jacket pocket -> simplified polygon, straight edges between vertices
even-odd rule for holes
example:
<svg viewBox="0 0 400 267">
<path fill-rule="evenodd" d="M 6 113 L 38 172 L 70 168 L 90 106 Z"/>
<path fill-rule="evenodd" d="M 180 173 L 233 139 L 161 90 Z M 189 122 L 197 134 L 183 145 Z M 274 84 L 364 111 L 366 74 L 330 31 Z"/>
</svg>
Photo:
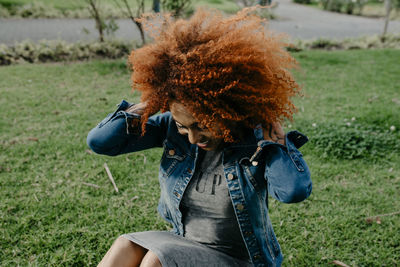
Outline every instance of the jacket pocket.
<svg viewBox="0 0 400 267">
<path fill-rule="evenodd" d="M 169 177 L 173 172 L 176 168 L 178 164 L 182 162 L 186 157 L 186 154 L 182 152 L 179 148 L 168 140 L 166 139 L 163 144 L 164 149 L 162 159 L 161 158 L 160 170 L 165 176 Z"/>
</svg>

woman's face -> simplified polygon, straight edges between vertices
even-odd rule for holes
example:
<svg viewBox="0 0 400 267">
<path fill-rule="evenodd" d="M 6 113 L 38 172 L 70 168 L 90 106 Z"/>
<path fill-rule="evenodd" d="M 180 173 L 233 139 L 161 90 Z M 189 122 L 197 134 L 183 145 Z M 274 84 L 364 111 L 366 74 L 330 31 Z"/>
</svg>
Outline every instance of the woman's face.
<svg viewBox="0 0 400 267">
<path fill-rule="evenodd" d="M 202 127 L 191 114 L 187 110 L 184 105 L 177 102 L 172 102 L 170 105 L 170 110 L 173 118 L 176 124 L 179 133 L 183 135 L 187 135 L 190 143 L 198 145 L 201 149 L 209 151 L 218 149 L 222 144 L 223 139 L 214 137 L 210 131 L 206 128 Z"/>
</svg>

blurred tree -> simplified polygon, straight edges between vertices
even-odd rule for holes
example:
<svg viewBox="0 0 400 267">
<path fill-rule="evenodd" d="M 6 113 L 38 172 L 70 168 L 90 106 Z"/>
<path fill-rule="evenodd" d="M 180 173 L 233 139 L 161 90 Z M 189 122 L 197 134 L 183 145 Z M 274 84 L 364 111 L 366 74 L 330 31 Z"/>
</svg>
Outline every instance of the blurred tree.
<svg viewBox="0 0 400 267">
<path fill-rule="evenodd" d="M 252 6 L 256 4 L 257 0 L 236 0 L 236 4 L 242 8 L 244 7 L 248 7 Z"/>
<path fill-rule="evenodd" d="M 189 0 L 162 0 L 161 3 L 164 11 L 168 11 L 172 13 L 173 17 L 177 18 L 189 13 L 192 11 L 191 2 L 193 1 Z"/>
<path fill-rule="evenodd" d="M 384 28 L 382 36 L 382 41 L 386 40 L 385 39 L 385 35 L 386 35 L 389 22 L 390 18 L 390 13 L 392 9 L 392 7 L 391 0 L 385 0 L 384 5 L 385 5 L 385 9 L 386 13 L 385 20 Z"/>
<path fill-rule="evenodd" d="M 273 0 L 259 0 L 258 3 L 259 5 L 263 6 L 270 5 L 272 1 Z"/>
<path fill-rule="evenodd" d="M 100 5 L 99 1 L 95 0 L 85 0 L 89 5 L 89 11 L 92 17 L 95 21 L 96 25 L 96 29 L 98 30 L 99 36 L 99 40 L 100 42 L 104 42 L 104 37 L 105 25 L 104 20 L 100 14 L 100 9 L 99 5 Z"/>
<path fill-rule="evenodd" d="M 391 11 L 394 9 L 397 13 L 400 9 L 400 0 L 385 0 L 384 4 L 386 13 L 385 14 L 385 22 L 382 36 L 381 39 L 383 43 L 385 41 L 385 37 L 387 33 L 388 25 L 389 24 Z"/>
<path fill-rule="evenodd" d="M 86 0 L 84 1 L 88 4 L 88 8 L 91 16 L 95 21 L 95 26 L 98 32 L 99 36 L 99 40 L 100 42 L 104 42 L 104 37 L 105 33 L 109 34 L 113 34 L 117 29 L 118 31 L 118 26 L 113 18 L 112 18 L 107 22 L 104 18 L 101 13 L 101 9 L 100 0 Z"/>
<path fill-rule="evenodd" d="M 160 11 L 160 0 L 153 0 L 153 3 L 152 8 L 155 13 L 159 13 Z"/>
<path fill-rule="evenodd" d="M 114 0 L 114 2 L 118 5 L 122 12 L 125 16 L 131 19 L 131 20 L 138 28 L 141 36 L 142 44 L 143 45 L 146 43 L 144 31 L 142 22 L 137 19 L 141 18 L 144 13 L 145 9 L 145 0 L 136 0 L 136 11 L 134 15 L 134 11 L 128 2 L 128 0 Z"/>
</svg>

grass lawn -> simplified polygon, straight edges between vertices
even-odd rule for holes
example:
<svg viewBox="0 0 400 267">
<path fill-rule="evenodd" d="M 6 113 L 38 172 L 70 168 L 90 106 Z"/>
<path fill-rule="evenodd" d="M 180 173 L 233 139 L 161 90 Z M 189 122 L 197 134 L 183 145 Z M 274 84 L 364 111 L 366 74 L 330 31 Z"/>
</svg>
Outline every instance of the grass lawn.
<svg viewBox="0 0 400 267">
<path fill-rule="evenodd" d="M 97 264 L 116 237 L 123 233 L 156 229 L 161 230 L 170 229 L 155 212 L 159 194 L 157 175 L 161 149 L 156 149 L 112 158 L 91 153 L 86 146 L 86 135 L 91 128 L 109 113 L 122 98 L 137 102 L 139 95 L 130 93 L 128 72 L 124 60 L 79 63 L 27 65 L 0 67 L 0 146 L 0 228 L 0 266 L 89 266 Z M 400 215 L 381 216 L 379 220 L 366 221 L 366 217 L 400 211 L 400 154 L 395 148 L 385 147 L 383 155 L 352 160 L 329 156 L 321 157 L 323 149 L 311 142 L 301 149 L 312 171 L 313 193 L 309 199 L 299 204 L 287 205 L 271 200 L 270 205 L 271 218 L 285 257 L 284 266 L 326 266 L 335 259 L 352 266 L 396 266 L 400 261 Z M 400 50 L 358 50 L 333 52 L 311 51 L 294 54 L 304 69 L 297 74 L 304 88 L 304 97 L 296 99 L 299 111 L 288 127 L 301 129 L 312 140 L 324 125 L 360 124 L 376 126 L 389 136 L 399 137 L 400 119 Z M 103 167 L 104 162 L 108 164 L 120 191 L 115 192 Z M 388 131 L 391 126 L 395 127 L 395 131 Z"/>
</svg>

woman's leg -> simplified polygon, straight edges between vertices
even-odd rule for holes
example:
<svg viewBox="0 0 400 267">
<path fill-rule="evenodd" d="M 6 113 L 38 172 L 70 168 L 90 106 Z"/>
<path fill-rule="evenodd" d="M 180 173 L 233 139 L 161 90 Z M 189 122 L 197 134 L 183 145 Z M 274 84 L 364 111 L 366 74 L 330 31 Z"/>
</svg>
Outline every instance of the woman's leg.
<svg viewBox="0 0 400 267">
<path fill-rule="evenodd" d="M 149 250 L 144 257 L 140 265 L 140 267 L 162 267 L 161 263 L 156 254 Z"/>
<path fill-rule="evenodd" d="M 121 236 L 116 239 L 116 240 L 101 261 L 98 265 L 98 267 L 104 267 L 113 266 L 124 267 L 139 266 L 144 256 L 146 255 L 147 249 L 140 246 Z"/>
</svg>

